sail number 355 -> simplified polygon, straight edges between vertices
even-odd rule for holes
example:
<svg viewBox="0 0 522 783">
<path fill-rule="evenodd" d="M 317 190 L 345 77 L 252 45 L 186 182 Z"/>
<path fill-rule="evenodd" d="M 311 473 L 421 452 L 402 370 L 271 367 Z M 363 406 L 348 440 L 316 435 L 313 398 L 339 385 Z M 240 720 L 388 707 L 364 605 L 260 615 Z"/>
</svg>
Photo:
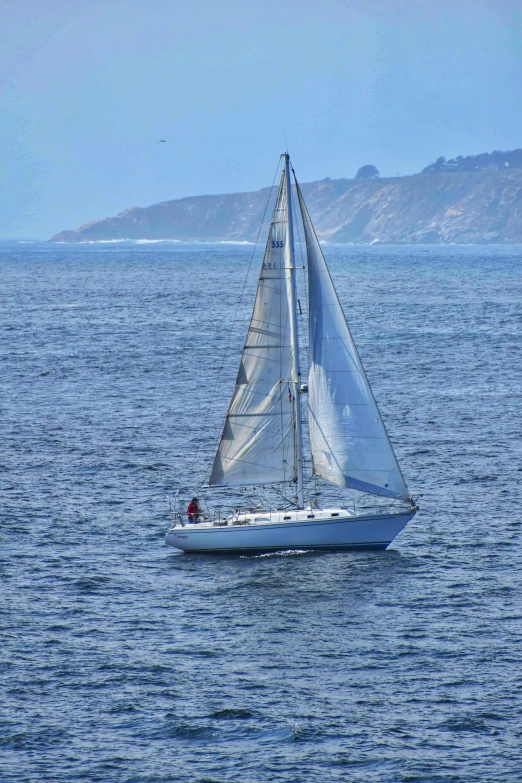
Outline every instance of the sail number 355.
<svg viewBox="0 0 522 783">
<path fill-rule="evenodd" d="M 271 243 L 271 248 L 283 248 L 284 246 L 284 241 L 282 240 L 272 240 Z"/>
</svg>

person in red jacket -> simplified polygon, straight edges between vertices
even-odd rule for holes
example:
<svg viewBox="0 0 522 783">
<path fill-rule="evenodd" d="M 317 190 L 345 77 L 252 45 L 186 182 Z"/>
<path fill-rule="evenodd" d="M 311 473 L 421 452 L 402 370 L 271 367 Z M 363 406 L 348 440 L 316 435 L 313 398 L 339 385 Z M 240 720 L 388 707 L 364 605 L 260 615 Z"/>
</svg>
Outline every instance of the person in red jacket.
<svg viewBox="0 0 522 783">
<path fill-rule="evenodd" d="M 198 497 L 193 497 L 187 508 L 187 514 L 189 522 L 198 522 L 200 517 L 201 511 L 198 504 Z"/>
</svg>

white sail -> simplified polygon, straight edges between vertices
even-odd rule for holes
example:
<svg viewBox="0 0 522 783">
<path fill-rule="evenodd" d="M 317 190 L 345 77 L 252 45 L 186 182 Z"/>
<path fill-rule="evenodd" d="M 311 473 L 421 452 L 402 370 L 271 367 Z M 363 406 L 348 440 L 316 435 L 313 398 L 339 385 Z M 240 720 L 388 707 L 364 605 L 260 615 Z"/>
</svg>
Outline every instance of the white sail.
<svg viewBox="0 0 522 783">
<path fill-rule="evenodd" d="M 310 340 L 309 351 L 309 419 L 311 448 L 314 474 L 336 485 L 382 496 L 407 499 L 409 494 L 348 326 L 299 187 L 298 193 L 306 240 L 309 281 Z"/>
<path fill-rule="evenodd" d="M 293 360 L 290 309 L 290 270 L 286 207 L 285 176 L 283 172 L 271 224 L 256 295 L 255 303 L 233 395 L 226 418 L 219 446 L 210 475 L 209 485 L 232 486 L 259 485 L 296 481 L 296 457 L 294 404 L 295 384 L 292 378 Z"/>
</svg>

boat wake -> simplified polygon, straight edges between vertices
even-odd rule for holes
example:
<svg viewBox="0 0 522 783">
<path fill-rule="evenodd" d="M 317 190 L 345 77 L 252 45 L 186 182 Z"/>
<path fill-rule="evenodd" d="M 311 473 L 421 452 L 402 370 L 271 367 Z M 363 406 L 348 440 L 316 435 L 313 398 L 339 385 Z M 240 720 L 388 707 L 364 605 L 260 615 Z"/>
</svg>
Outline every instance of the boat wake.
<svg viewBox="0 0 522 783">
<path fill-rule="evenodd" d="M 262 553 L 254 555 L 240 555 L 240 559 L 253 559 L 273 557 L 284 557 L 308 554 L 310 553 L 309 550 L 297 549 L 290 549 L 281 551 L 273 552 Z"/>
</svg>

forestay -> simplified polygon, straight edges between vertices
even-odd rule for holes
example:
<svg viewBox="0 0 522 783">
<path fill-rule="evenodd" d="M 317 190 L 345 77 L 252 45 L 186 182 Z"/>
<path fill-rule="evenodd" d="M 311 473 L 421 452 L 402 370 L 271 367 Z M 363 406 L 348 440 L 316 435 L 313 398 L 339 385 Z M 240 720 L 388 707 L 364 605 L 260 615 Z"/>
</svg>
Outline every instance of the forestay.
<svg viewBox="0 0 522 783">
<path fill-rule="evenodd" d="M 226 418 L 220 442 L 209 480 L 210 485 L 233 486 L 258 485 L 294 481 L 296 477 L 294 407 L 293 395 L 289 392 L 292 376 L 292 353 L 289 304 L 290 278 L 288 255 L 285 181 L 283 172 L 274 210 L 256 295 L 255 303 L 233 395 Z"/>
<path fill-rule="evenodd" d="M 309 283 L 310 338 L 309 343 L 309 419 L 311 448 L 314 474 L 334 484 L 382 496 L 407 499 L 409 494 L 351 335 L 299 187 L 298 193 L 306 240 Z"/>
</svg>

